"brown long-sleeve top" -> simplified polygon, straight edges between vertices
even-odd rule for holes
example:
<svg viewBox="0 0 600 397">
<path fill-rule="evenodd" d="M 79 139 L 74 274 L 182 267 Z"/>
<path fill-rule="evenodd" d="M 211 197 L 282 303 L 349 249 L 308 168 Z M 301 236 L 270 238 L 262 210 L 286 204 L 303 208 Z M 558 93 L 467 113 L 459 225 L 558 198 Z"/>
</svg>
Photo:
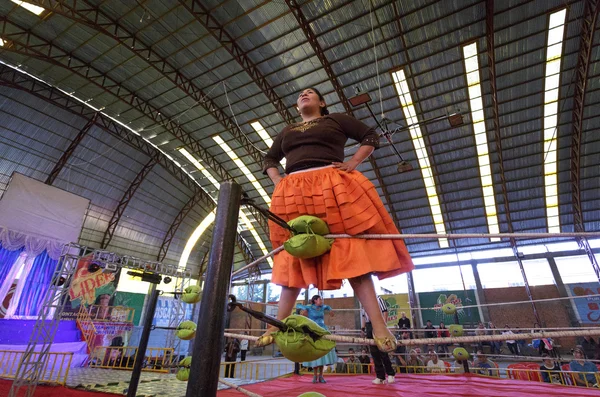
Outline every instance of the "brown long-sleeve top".
<svg viewBox="0 0 600 397">
<path fill-rule="evenodd" d="M 277 168 L 282 158 L 286 157 L 286 174 L 303 169 L 329 165 L 333 162 L 344 162 L 344 149 L 346 142 L 349 138 L 358 141 L 361 145 L 368 145 L 375 148 L 379 148 L 379 137 L 375 130 L 358 120 L 350 116 L 340 113 L 327 115 L 307 122 L 288 125 L 278 134 L 264 159 L 263 166 L 263 174 L 269 168 Z"/>
</svg>

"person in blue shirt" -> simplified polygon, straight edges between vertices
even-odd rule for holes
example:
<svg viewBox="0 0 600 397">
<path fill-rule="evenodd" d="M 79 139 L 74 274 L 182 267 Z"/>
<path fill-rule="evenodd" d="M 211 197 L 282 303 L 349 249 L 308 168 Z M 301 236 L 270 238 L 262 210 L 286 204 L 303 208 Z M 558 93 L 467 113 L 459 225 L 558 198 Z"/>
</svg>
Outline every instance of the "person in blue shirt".
<svg viewBox="0 0 600 397">
<path fill-rule="evenodd" d="M 574 360 L 570 362 L 569 367 L 570 371 L 577 372 L 582 372 L 579 374 L 572 374 L 572 377 L 577 386 L 598 387 L 598 368 L 591 361 L 585 361 L 585 354 L 583 348 L 580 346 L 576 346 L 573 352 L 574 356 Z"/>
<path fill-rule="evenodd" d="M 307 317 L 316 323 L 321 327 L 327 330 L 329 328 L 325 325 L 324 316 L 326 312 L 333 317 L 334 315 L 330 306 L 323 304 L 322 298 L 318 295 L 314 295 L 311 299 L 311 305 L 296 304 L 296 310 L 307 310 Z M 324 365 L 331 365 L 335 364 L 337 360 L 337 356 L 333 348 L 331 351 L 324 356 L 314 361 L 302 363 L 304 367 L 312 367 L 314 372 L 313 383 L 326 383 L 326 382 L 323 376 L 323 371 Z"/>
</svg>

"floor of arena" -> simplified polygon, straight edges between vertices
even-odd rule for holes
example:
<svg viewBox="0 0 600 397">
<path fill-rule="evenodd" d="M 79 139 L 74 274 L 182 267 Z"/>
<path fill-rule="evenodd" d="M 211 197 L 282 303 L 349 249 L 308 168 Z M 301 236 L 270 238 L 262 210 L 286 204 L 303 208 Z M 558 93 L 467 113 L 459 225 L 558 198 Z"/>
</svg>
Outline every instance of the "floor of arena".
<svg viewBox="0 0 600 397">
<path fill-rule="evenodd" d="M 378 385 L 371 384 L 373 377 L 368 375 L 350 376 L 331 375 L 326 377 L 327 384 L 313 384 L 311 375 L 282 378 L 246 386 L 243 388 L 264 397 L 298 396 L 303 393 L 311 391 L 318 392 L 327 397 L 364 396 L 419 396 L 508 397 L 571 396 L 575 397 L 596 396 L 600 395 L 598 389 L 588 389 L 507 379 L 497 379 L 474 375 L 422 375 L 398 374 L 394 384 Z M 229 389 L 218 391 L 218 397 L 238 397 L 244 395 L 238 391 Z"/>
</svg>

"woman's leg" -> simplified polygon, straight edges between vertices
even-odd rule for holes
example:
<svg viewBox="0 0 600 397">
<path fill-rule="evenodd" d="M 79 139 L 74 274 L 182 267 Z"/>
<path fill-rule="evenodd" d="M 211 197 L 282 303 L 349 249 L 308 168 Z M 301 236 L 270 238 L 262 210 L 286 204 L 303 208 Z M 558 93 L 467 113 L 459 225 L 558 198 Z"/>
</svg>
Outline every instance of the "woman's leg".
<svg viewBox="0 0 600 397">
<path fill-rule="evenodd" d="M 322 365 L 318 367 L 319 371 L 319 382 L 322 383 L 326 383 L 323 376 L 324 366 L 322 366 Z"/>
<path fill-rule="evenodd" d="M 348 279 L 356 295 L 363 306 L 369 318 L 373 328 L 373 334 L 374 338 L 382 338 L 387 337 L 394 342 L 392 346 L 388 346 L 387 351 L 394 351 L 396 346 L 395 339 L 392 333 L 388 330 L 387 325 L 384 321 L 379 306 L 373 282 L 370 274 Z"/>
</svg>

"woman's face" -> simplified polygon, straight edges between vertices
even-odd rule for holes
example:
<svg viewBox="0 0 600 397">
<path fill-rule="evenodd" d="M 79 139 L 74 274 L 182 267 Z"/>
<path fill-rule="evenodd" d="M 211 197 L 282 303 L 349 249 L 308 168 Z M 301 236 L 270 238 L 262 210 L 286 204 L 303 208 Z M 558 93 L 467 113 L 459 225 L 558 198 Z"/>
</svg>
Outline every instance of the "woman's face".
<svg viewBox="0 0 600 397">
<path fill-rule="evenodd" d="M 318 108 L 322 106 L 325 106 L 325 102 L 320 100 L 318 94 L 314 90 L 310 89 L 306 89 L 299 94 L 297 101 L 297 106 L 301 113 L 306 113 L 302 110 L 309 109 L 313 109 Z"/>
<path fill-rule="evenodd" d="M 108 306 L 110 301 L 110 296 L 108 295 L 103 295 L 100 297 L 99 304 L 101 306 Z"/>
<path fill-rule="evenodd" d="M 322 298 L 318 297 L 320 298 L 315 299 L 314 302 L 315 305 L 320 306 L 322 305 Z"/>
</svg>

